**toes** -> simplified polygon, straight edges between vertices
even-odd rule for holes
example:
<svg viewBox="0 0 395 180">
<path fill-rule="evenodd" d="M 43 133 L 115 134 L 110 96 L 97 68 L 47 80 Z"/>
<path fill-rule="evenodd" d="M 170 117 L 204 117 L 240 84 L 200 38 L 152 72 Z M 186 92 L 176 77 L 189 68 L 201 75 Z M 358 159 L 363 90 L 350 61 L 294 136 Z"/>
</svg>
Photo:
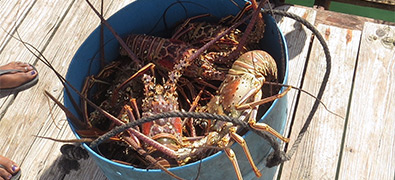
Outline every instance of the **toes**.
<svg viewBox="0 0 395 180">
<path fill-rule="evenodd" d="M 0 168 L 0 179 L 6 179 L 7 180 L 11 178 L 12 176 L 12 174 L 7 171 L 3 168 Z"/>
<path fill-rule="evenodd" d="M 30 72 L 28 72 L 28 75 L 32 76 L 32 78 L 33 78 L 39 74 L 34 70 L 30 70 Z"/>
<path fill-rule="evenodd" d="M 26 72 L 34 70 L 33 69 L 33 67 L 29 65 L 25 66 L 19 67 L 21 71 Z"/>
<path fill-rule="evenodd" d="M 22 82 L 26 82 L 31 80 L 39 74 L 34 70 L 29 70 L 31 71 L 28 71 L 24 73 L 23 72 L 24 77 L 24 81 Z"/>
<path fill-rule="evenodd" d="M 37 76 L 38 73 L 34 70 L 32 70 L 25 72 L 21 73 L 13 74 L 14 76 L 14 80 L 15 78 L 14 82 L 18 82 L 19 85 L 18 86 L 31 80 L 36 76 Z"/>
<path fill-rule="evenodd" d="M 13 88 L 21 85 L 32 80 L 33 79 L 38 75 L 37 71 L 33 70 L 32 70 L 25 72 L 21 72 L 9 74 L 5 74 L 0 76 L 0 89 L 4 88 L 5 89 L 9 88 Z"/>
<path fill-rule="evenodd" d="M 0 89 L 5 89 L 17 87 L 35 78 L 38 74 L 38 72 L 29 64 L 21 62 L 12 62 L 8 64 L 0 67 L 1 70 L 14 69 L 19 70 L 22 72 L 17 72 L 6 74 L 1 75 L 0 78 Z"/>
<path fill-rule="evenodd" d="M 16 163 L 9 159 L 3 156 L 0 156 L 0 165 L 3 167 L 0 167 L 0 176 L 4 179 L 9 179 L 13 176 L 12 175 L 17 173 L 20 169 Z"/>
<path fill-rule="evenodd" d="M 21 70 L 22 72 L 26 72 L 31 71 L 34 69 L 30 64 L 26 63 L 18 62 L 20 63 L 16 63 L 14 69 Z"/>
<path fill-rule="evenodd" d="M 20 70 L 24 72 L 27 72 L 33 70 L 33 68 L 30 64 L 22 62 L 16 61 L 15 62 L 11 62 L 5 65 L 1 66 L 0 65 L 0 69 L 4 70 L 9 69 L 15 69 Z"/>
</svg>

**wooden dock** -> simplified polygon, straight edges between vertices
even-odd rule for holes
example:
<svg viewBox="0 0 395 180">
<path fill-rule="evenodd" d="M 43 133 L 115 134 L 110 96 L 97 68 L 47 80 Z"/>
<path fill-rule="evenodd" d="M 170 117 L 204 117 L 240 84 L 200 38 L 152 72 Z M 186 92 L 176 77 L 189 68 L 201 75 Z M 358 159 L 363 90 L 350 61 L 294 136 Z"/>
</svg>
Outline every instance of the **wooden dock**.
<svg viewBox="0 0 395 180">
<path fill-rule="evenodd" d="M 395 175 L 395 24 L 372 19 L 297 6 L 284 6 L 283 9 L 297 14 L 316 26 L 325 38 L 332 56 L 332 65 L 330 77 L 323 96 L 323 101 L 329 109 L 345 118 L 340 118 L 330 113 L 321 106 L 315 114 L 311 124 L 298 149 L 290 161 L 283 164 L 277 174 L 281 180 L 295 179 L 370 179 L 393 180 Z M 11 94 L 0 99 L 0 154 L 9 158 L 20 164 L 22 171 L 22 179 L 99 179 L 107 179 L 91 158 L 81 161 L 81 169 L 66 174 L 59 171 L 60 143 L 36 137 L 36 135 L 64 139 L 71 139 L 75 137 L 68 126 L 64 112 L 44 95 L 45 89 L 61 101 L 63 100 L 63 87 L 52 71 L 34 57 L 21 43 L 14 39 L 10 35 L 17 36 L 36 47 L 52 64 L 61 74 L 65 75 L 69 64 L 80 45 L 99 24 L 99 19 L 84 1 L 68 0 L 34 0 L 18 1 L 8 0 L 0 2 L 0 65 L 16 60 L 31 63 L 37 67 L 40 78 L 39 83 L 34 87 L 17 94 Z M 290 59 L 289 83 L 317 95 L 326 67 L 326 62 L 322 47 L 307 28 L 288 18 L 275 17 L 287 41 Z M 314 99 L 302 93 L 291 91 L 288 95 L 289 110 L 287 134 L 292 140 L 286 148 L 291 147 L 298 133 L 311 110 Z M 134 0 L 105 0 L 103 12 L 106 18 Z M 100 9 L 100 1 L 92 1 L 95 7 Z"/>
</svg>

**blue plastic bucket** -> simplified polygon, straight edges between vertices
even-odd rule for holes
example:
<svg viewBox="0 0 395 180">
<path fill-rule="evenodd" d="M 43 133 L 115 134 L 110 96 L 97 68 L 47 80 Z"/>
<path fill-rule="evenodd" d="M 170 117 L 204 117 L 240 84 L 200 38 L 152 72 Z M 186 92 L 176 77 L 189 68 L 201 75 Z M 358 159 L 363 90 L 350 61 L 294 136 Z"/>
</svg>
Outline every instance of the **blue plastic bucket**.
<svg viewBox="0 0 395 180">
<path fill-rule="evenodd" d="M 165 30 L 164 17 L 167 25 L 172 26 L 190 17 L 205 13 L 209 13 L 214 16 L 220 18 L 230 15 L 234 15 L 239 12 L 239 8 L 244 6 L 245 1 L 235 1 L 240 5 L 238 7 L 229 0 L 215 0 L 183 1 L 182 6 L 175 0 L 136 0 L 113 15 L 108 20 L 112 27 L 123 37 L 131 33 L 140 34 L 151 32 L 154 33 Z M 100 63 L 99 58 L 99 49 L 100 31 L 98 27 L 85 41 L 78 50 L 70 64 L 66 78 L 75 87 L 81 90 L 86 76 L 96 74 L 99 72 Z M 198 174 L 200 179 L 237 179 L 233 166 L 223 151 L 219 152 L 200 161 L 177 167 L 168 169 L 178 176 L 187 179 L 195 179 Z M 109 179 L 119 180 L 126 179 L 146 180 L 157 179 L 174 179 L 161 170 L 154 169 L 146 170 L 114 162 L 100 155 L 89 147 L 87 144 L 82 144 Z M 282 83 L 286 83 L 287 79 L 288 65 L 288 56 L 285 39 L 279 31 L 274 19 L 269 16 L 265 15 L 266 28 L 261 48 L 272 55 L 276 61 L 279 69 L 279 79 L 283 79 Z M 243 136 L 247 142 L 252 156 L 255 162 L 262 173 L 261 179 L 272 179 L 277 167 L 269 168 L 264 166 L 266 157 L 272 150 L 269 144 L 261 137 L 253 133 L 249 132 Z M 283 132 L 287 115 L 287 102 L 286 97 L 275 101 L 269 109 L 262 117 L 260 121 L 268 124 L 281 133 Z M 120 46 L 114 35 L 105 28 L 104 36 L 105 48 L 105 60 L 110 61 L 116 59 L 119 55 L 118 51 Z M 254 173 L 251 168 L 242 149 L 238 144 L 234 144 L 232 147 L 237 157 L 242 174 L 245 179 L 252 179 L 256 178 Z M 64 102 L 66 107 L 76 115 L 76 111 L 73 106 L 67 93 L 64 93 Z M 71 95 L 78 103 L 80 99 L 74 92 Z M 78 139 L 80 138 L 76 132 L 74 127 L 69 121 L 70 126 Z"/>
</svg>

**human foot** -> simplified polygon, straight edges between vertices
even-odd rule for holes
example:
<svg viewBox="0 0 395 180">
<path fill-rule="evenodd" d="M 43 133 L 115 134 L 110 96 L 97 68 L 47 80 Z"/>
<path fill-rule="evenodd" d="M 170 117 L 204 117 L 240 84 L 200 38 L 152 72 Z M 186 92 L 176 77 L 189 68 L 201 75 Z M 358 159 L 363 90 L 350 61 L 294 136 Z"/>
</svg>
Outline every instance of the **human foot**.
<svg viewBox="0 0 395 180">
<path fill-rule="evenodd" d="M 30 81 L 35 78 L 38 74 L 36 70 L 30 65 L 26 63 L 20 62 L 12 62 L 6 65 L 0 66 L 0 71 L 3 70 L 20 70 L 3 74 L 0 74 L 0 90 L 9 89 L 14 88 L 20 86 L 25 83 Z"/>
<path fill-rule="evenodd" d="M 12 178 L 13 176 L 17 175 L 20 170 L 19 166 L 16 163 L 9 159 L 5 157 L 0 155 L 0 180 L 8 180 Z"/>
</svg>

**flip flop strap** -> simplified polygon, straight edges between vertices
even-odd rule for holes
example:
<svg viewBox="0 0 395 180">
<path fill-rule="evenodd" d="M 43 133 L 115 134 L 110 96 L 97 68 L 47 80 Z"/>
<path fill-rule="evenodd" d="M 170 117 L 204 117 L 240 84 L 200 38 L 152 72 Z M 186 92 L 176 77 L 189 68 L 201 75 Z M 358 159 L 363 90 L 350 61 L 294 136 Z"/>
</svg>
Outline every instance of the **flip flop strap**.
<svg viewBox="0 0 395 180">
<path fill-rule="evenodd" d="M 11 69 L 7 70 L 0 70 L 0 75 L 8 74 L 18 72 L 22 72 L 24 71 L 14 69 Z"/>
</svg>

